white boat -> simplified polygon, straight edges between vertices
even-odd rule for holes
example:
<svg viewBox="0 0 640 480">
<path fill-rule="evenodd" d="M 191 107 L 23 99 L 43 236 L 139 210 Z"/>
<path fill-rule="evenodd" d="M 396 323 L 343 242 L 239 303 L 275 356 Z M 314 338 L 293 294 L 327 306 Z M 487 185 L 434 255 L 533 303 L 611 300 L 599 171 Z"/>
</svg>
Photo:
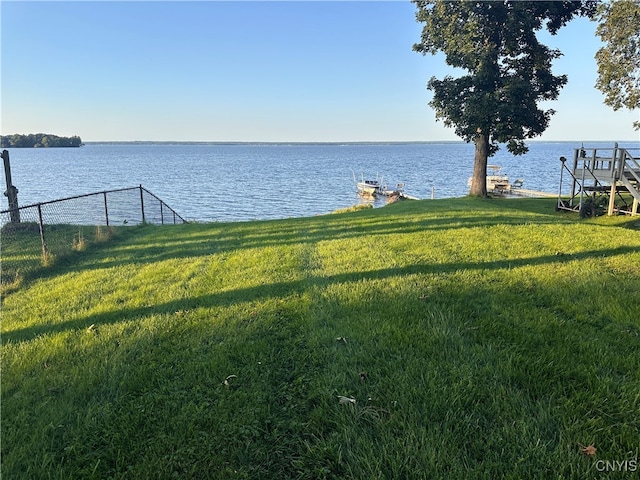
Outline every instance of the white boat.
<svg viewBox="0 0 640 480">
<path fill-rule="evenodd" d="M 397 183 L 395 187 L 396 188 L 391 189 L 385 185 L 382 189 L 382 195 L 389 197 L 392 196 L 399 196 L 404 194 L 404 190 L 405 184 L 403 183 Z"/>
<path fill-rule="evenodd" d="M 361 195 L 372 196 L 382 193 L 382 188 L 383 188 L 378 180 L 364 180 L 364 178 L 361 182 L 356 182 L 357 193 Z"/>
<path fill-rule="evenodd" d="M 486 188 L 488 193 L 501 194 L 511 192 L 512 188 L 520 188 L 524 183 L 522 179 L 519 179 L 511 183 L 507 174 L 502 173 L 501 167 L 497 165 L 487 165 Z M 472 176 L 468 180 L 468 186 L 471 187 L 472 181 Z"/>
<path fill-rule="evenodd" d="M 388 197 L 404 195 L 404 191 L 405 183 L 397 183 L 395 188 L 390 188 L 385 184 L 383 183 L 383 179 L 376 176 L 376 179 L 365 179 L 363 175 L 360 181 L 356 181 L 354 173 L 354 180 L 356 184 L 356 188 L 359 195 L 373 197 L 379 195 Z"/>
<path fill-rule="evenodd" d="M 503 193 L 511 191 L 511 185 L 507 174 L 502 173 L 500 166 L 494 165 L 488 165 L 487 168 L 486 184 L 488 192 L 499 193 Z"/>
</svg>

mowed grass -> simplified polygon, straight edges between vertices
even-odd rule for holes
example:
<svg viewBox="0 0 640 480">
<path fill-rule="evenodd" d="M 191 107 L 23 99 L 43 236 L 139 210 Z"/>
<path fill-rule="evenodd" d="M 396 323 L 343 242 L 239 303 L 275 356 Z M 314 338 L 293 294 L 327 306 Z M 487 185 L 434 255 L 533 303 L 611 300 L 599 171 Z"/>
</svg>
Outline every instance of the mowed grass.
<svg viewBox="0 0 640 480">
<path fill-rule="evenodd" d="M 365 479 L 635 478 L 640 450 L 640 219 L 627 217 L 579 219 L 577 215 L 555 212 L 553 200 L 465 198 L 397 203 L 383 208 L 309 218 L 260 222 L 130 227 L 110 242 L 76 253 L 72 262 L 52 267 L 4 298 L 2 308 L 2 473 L 4 478 L 225 479 L 229 478 L 290 479 L 352 478 Z M 597 448 L 594 457 L 582 452 L 588 445 Z"/>
</svg>

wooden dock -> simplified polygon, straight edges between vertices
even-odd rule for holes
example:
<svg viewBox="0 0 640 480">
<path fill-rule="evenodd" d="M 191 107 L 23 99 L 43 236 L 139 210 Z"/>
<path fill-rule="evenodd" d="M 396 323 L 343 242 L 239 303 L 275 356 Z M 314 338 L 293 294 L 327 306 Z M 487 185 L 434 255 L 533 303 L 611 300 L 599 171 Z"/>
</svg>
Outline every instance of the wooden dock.
<svg viewBox="0 0 640 480">
<path fill-rule="evenodd" d="M 557 193 L 552 193 L 521 188 L 511 188 L 507 194 L 507 195 L 514 196 L 530 197 L 543 198 L 552 198 L 557 197 Z"/>
<path fill-rule="evenodd" d="M 411 195 L 409 195 L 403 192 L 402 192 L 399 194 L 402 198 L 406 199 L 413 200 L 420 200 L 419 198 Z"/>
</svg>

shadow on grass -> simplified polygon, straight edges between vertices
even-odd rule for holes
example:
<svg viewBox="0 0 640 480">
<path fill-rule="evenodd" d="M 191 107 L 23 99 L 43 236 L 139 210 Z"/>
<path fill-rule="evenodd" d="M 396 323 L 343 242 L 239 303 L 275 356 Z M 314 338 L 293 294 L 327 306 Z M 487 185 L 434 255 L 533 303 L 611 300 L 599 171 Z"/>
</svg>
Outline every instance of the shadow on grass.
<svg viewBox="0 0 640 480">
<path fill-rule="evenodd" d="M 318 242 L 325 240 L 356 238 L 363 236 L 380 236 L 404 233 L 429 232 L 465 228 L 480 228 L 503 224 L 515 225 L 533 222 L 544 224 L 563 222 L 565 218 L 554 211 L 554 203 L 547 199 L 481 199 L 470 197 L 450 199 L 401 202 L 382 208 L 358 212 L 346 215 L 327 215 L 279 220 L 180 225 L 167 227 L 152 226 L 117 227 L 117 234 L 106 242 L 91 243 L 86 251 L 75 252 L 56 258 L 53 265 L 23 268 L 20 263 L 9 265 L 20 252 L 3 251 L 3 265 L 20 274 L 20 287 L 25 286 L 35 280 L 55 276 L 61 273 L 124 265 L 129 263 L 142 264 L 168 259 L 189 258 L 253 248 Z M 33 247 L 35 263 L 41 262 L 41 247 Z M 2 268 L 6 278 L 12 277 L 7 269 Z M 5 295 L 18 288 L 5 290 Z"/>
<path fill-rule="evenodd" d="M 20 235 L 2 236 L 2 251 L 0 262 L 2 277 L 1 291 L 3 300 L 5 296 L 39 279 L 55 276 L 82 263 L 85 258 L 92 258 L 135 235 L 136 227 L 114 227 L 78 225 L 47 225 L 47 256 L 43 255 L 42 243 L 37 224 L 35 229 L 23 229 L 19 231 Z M 55 231 L 57 236 L 50 234 Z M 12 281 L 17 285 L 11 286 Z"/>
<path fill-rule="evenodd" d="M 294 294 L 300 294 L 311 288 L 328 286 L 334 283 L 342 283 L 373 280 L 381 280 L 398 276 L 421 274 L 447 274 L 462 270 L 494 270 L 516 268 L 526 266 L 536 266 L 595 258 L 599 259 L 640 252 L 640 248 L 623 246 L 618 248 L 587 251 L 571 255 L 547 255 L 530 258 L 483 262 L 465 262 L 442 264 L 418 264 L 407 266 L 339 274 L 328 276 L 312 276 L 296 281 L 274 283 L 228 291 L 217 292 L 190 298 L 176 300 L 157 305 L 111 311 L 53 325 L 32 326 L 27 328 L 7 331 L 2 334 L 2 343 L 26 341 L 40 335 L 57 333 L 86 328 L 90 325 L 113 324 L 122 321 L 155 315 L 172 314 L 176 312 L 206 307 L 223 307 L 245 302 L 285 297 Z"/>
<path fill-rule="evenodd" d="M 486 228 L 498 225 L 519 225 L 534 222 L 538 224 L 555 224 L 564 220 L 556 214 L 545 217 L 524 217 L 518 214 L 508 215 L 501 208 L 495 212 L 461 212 L 453 218 L 450 214 L 444 217 L 427 215 L 427 211 L 412 211 L 407 215 L 390 214 L 383 210 L 360 212 L 354 214 L 283 220 L 261 221 L 236 224 L 232 223 L 177 226 L 162 230 L 158 227 L 143 227 L 136 236 L 130 236 L 127 242 L 120 241 L 108 249 L 109 258 L 99 259 L 94 255 L 88 255 L 67 267 L 63 271 L 75 271 L 120 266 L 126 264 L 147 264 L 170 259 L 191 258 L 255 248 L 319 243 L 323 241 L 376 236 L 382 238 L 388 235 L 420 233 L 428 234 L 467 228 Z M 52 275 L 60 272 L 51 270 Z"/>
</svg>

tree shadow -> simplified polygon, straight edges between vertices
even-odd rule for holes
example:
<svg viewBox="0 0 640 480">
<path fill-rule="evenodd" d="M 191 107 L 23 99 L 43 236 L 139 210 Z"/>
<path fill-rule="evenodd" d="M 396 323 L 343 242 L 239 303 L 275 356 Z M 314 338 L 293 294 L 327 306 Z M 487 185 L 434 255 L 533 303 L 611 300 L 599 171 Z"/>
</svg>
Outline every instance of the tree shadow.
<svg viewBox="0 0 640 480">
<path fill-rule="evenodd" d="M 151 225 L 119 227 L 117 234 L 109 241 L 92 245 L 86 251 L 74 253 L 54 265 L 25 276 L 21 288 L 36 280 L 49 278 L 65 273 L 103 269 L 131 264 L 146 265 L 165 260 L 204 257 L 257 248 L 312 244 L 325 241 L 364 238 L 375 236 L 384 240 L 385 236 L 425 232 L 429 233 L 506 225 L 516 226 L 534 223 L 540 225 L 573 223 L 577 220 L 561 212 L 555 212 L 555 199 L 487 199 L 462 198 L 454 199 L 401 202 L 382 208 L 345 214 L 261 221 L 195 224 L 163 226 Z M 632 219 L 620 226 L 636 229 L 639 222 Z"/>
<path fill-rule="evenodd" d="M 37 336 L 87 328 L 91 325 L 113 324 L 155 315 L 172 314 L 178 311 L 186 311 L 204 307 L 223 307 L 241 303 L 285 297 L 296 294 L 302 294 L 309 289 L 326 287 L 335 283 L 381 280 L 399 276 L 422 274 L 448 274 L 463 270 L 475 271 L 479 270 L 488 271 L 515 268 L 526 266 L 535 266 L 596 258 L 600 259 L 622 255 L 640 253 L 640 247 L 621 246 L 616 248 L 585 251 L 571 255 L 546 255 L 530 258 L 509 259 L 483 262 L 455 262 L 444 264 L 425 263 L 406 266 L 337 274 L 329 276 L 309 276 L 304 279 L 286 282 L 278 282 L 250 287 L 211 293 L 195 297 L 178 299 L 161 304 L 132 308 L 126 308 L 88 316 L 52 325 L 41 325 L 7 331 L 2 333 L 2 343 L 27 341 Z"/>
<path fill-rule="evenodd" d="M 107 259 L 102 255 L 89 255 L 68 266 L 64 271 L 76 271 L 107 268 L 131 263 L 141 265 L 172 259 L 193 258 L 264 247 L 311 244 L 315 244 L 324 241 L 363 238 L 374 236 L 382 238 L 392 235 L 425 232 L 437 232 L 474 228 L 484 228 L 504 224 L 515 225 L 531 223 L 531 218 L 522 218 L 519 214 L 505 215 L 501 206 L 494 214 L 478 216 L 477 212 L 462 212 L 454 218 L 450 215 L 435 217 L 425 213 L 412 211 L 411 215 L 399 214 L 388 214 L 394 210 L 379 212 L 357 212 L 353 214 L 282 220 L 257 221 L 238 223 L 210 224 L 164 227 L 146 226 L 136 236 L 130 235 L 127 241 L 114 244 L 103 253 L 108 253 Z M 535 224 L 553 224 L 564 221 L 555 215 L 535 219 Z"/>
</svg>

